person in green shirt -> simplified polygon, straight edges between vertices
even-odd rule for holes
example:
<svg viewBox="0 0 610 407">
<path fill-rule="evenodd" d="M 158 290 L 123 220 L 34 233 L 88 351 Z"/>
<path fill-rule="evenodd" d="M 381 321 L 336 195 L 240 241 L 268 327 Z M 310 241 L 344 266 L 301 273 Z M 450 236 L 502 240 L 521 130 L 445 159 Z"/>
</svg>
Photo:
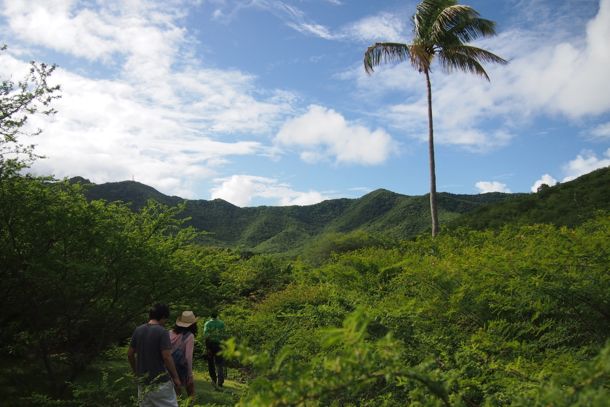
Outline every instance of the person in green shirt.
<svg viewBox="0 0 610 407">
<path fill-rule="evenodd" d="M 208 369 L 210 377 L 214 386 L 222 387 L 224 380 L 224 359 L 219 354 L 221 347 L 220 343 L 225 337 L 225 325 L 223 321 L 218 318 L 218 313 L 214 310 L 211 315 L 211 319 L 205 322 L 204 327 L 204 336 L 208 365 Z"/>
</svg>

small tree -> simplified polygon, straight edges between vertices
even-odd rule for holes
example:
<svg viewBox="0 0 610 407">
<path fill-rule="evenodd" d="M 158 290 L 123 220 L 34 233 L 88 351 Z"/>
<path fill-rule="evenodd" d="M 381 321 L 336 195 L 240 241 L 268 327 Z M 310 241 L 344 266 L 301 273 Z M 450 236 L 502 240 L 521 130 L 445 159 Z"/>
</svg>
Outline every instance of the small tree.
<svg viewBox="0 0 610 407">
<path fill-rule="evenodd" d="M 9 168 L 22 168 L 28 165 L 36 157 L 33 152 L 34 145 L 24 145 L 19 142 L 19 136 L 40 134 L 41 129 L 31 130 L 24 130 L 29 116 L 36 113 L 51 115 L 56 112 L 50 105 L 53 100 L 59 97 L 58 93 L 60 89 L 59 85 L 51 86 L 46 82 L 57 66 L 31 61 L 28 74 L 17 83 L 10 79 L 3 79 L 0 84 L 0 175 Z M 6 50 L 6 45 L 0 47 L 0 51 Z"/>
</svg>

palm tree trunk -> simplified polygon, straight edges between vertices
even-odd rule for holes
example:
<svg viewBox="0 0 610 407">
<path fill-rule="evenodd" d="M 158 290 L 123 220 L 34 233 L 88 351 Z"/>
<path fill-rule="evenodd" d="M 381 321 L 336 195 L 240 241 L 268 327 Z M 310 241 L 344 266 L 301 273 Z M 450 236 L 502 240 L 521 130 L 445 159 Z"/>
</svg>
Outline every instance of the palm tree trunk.
<svg viewBox="0 0 610 407">
<path fill-rule="evenodd" d="M 436 189 L 435 157 L 434 148 L 433 124 L 432 107 L 432 93 L 429 72 L 426 68 L 424 71 L 426 77 L 428 104 L 429 139 L 429 155 L 430 177 L 430 208 L 432 224 L 432 237 L 435 237 L 438 233 L 439 226 L 437 210 Z"/>
</svg>

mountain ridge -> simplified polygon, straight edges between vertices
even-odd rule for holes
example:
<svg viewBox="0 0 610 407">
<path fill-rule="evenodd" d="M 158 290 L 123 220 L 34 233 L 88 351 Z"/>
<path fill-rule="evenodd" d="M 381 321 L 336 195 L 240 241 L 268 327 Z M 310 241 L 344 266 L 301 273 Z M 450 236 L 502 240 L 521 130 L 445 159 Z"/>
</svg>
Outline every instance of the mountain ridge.
<svg viewBox="0 0 610 407">
<path fill-rule="evenodd" d="M 134 181 L 125 181 L 95 184 L 81 177 L 75 177 L 68 181 L 83 184 L 86 198 L 128 202 L 135 211 L 141 209 L 150 198 L 165 205 L 174 206 L 184 202 L 185 208 L 181 216 L 188 218 L 186 224 L 208 233 L 202 237 L 202 243 L 264 252 L 283 252 L 297 249 L 313 239 L 318 238 L 327 233 L 348 233 L 360 230 L 390 238 L 411 238 L 430 230 L 428 194 L 417 196 L 404 195 L 381 188 L 368 193 L 359 198 L 342 198 L 326 200 L 312 205 L 238 207 L 222 199 L 206 200 L 191 200 L 166 195 L 147 185 Z M 585 202 L 588 208 L 610 210 L 610 190 L 610 168 L 604 168 L 572 181 L 541 189 L 538 193 L 491 193 L 474 195 L 443 193 L 438 193 L 439 217 L 442 225 L 453 227 L 465 226 L 474 228 L 499 227 L 513 219 L 521 219 L 521 223 L 534 223 L 538 221 L 563 224 L 555 220 L 567 219 L 565 224 L 572 224 L 586 218 L 588 214 L 578 214 L 579 210 L 590 211 L 581 205 L 571 206 L 562 203 L 564 194 L 579 194 L 578 202 Z M 564 214 L 557 213 L 556 206 L 563 207 Z"/>
</svg>

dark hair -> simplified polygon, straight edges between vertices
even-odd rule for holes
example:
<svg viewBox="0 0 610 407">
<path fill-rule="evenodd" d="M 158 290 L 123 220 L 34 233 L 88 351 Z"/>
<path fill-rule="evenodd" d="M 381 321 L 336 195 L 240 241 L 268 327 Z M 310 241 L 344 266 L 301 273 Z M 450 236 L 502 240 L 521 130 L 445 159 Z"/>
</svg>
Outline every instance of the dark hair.
<svg viewBox="0 0 610 407">
<path fill-rule="evenodd" d="M 214 310 L 211 313 L 211 318 L 216 319 L 218 316 L 218 311 Z"/>
<path fill-rule="evenodd" d="M 195 337 L 197 334 L 197 323 L 193 323 L 188 327 L 183 327 L 176 325 L 174 326 L 173 331 L 177 334 L 182 334 L 186 332 L 191 332 Z"/>
<path fill-rule="evenodd" d="M 149 311 L 149 319 L 155 320 L 168 319 L 170 314 L 169 307 L 165 304 L 156 303 Z"/>
</svg>

